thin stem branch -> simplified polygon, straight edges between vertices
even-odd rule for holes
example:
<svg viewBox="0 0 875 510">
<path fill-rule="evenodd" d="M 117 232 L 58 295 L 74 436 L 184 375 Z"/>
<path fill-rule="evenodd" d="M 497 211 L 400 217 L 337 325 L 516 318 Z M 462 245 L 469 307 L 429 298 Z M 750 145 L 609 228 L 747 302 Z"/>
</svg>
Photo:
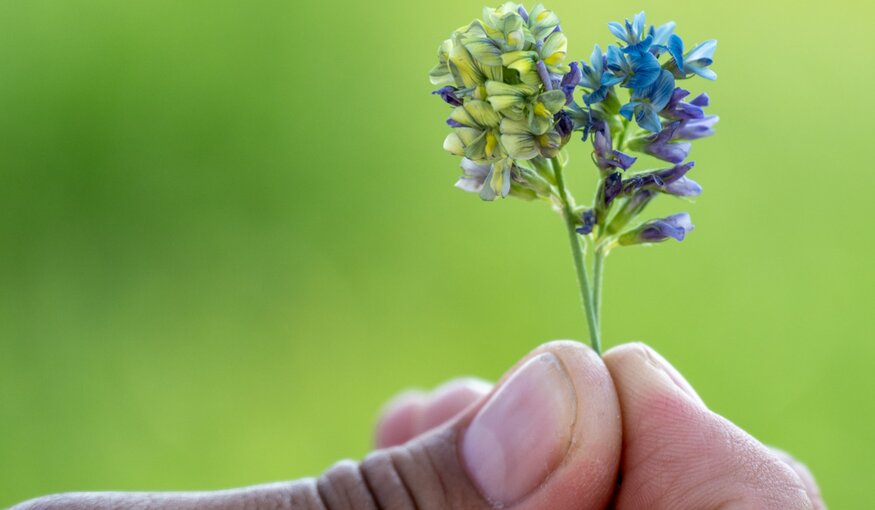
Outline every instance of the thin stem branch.
<svg viewBox="0 0 875 510">
<path fill-rule="evenodd" d="M 583 309 L 587 321 L 590 337 L 590 342 L 593 349 L 597 354 L 601 355 L 601 344 L 599 328 L 594 307 L 592 292 L 589 285 L 589 281 L 584 262 L 584 255 L 576 228 L 576 223 L 573 216 L 572 205 L 564 182 L 563 167 L 559 159 L 555 157 L 551 159 L 562 204 L 562 211 L 568 233 L 572 256 L 577 276 Z"/>
<path fill-rule="evenodd" d="M 593 277 L 593 304 L 595 315 L 600 327 L 601 327 L 601 302 L 602 284 L 604 265 L 604 261 L 606 254 L 601 246 L 597 246 L 594 250 Z"/>
</svg>

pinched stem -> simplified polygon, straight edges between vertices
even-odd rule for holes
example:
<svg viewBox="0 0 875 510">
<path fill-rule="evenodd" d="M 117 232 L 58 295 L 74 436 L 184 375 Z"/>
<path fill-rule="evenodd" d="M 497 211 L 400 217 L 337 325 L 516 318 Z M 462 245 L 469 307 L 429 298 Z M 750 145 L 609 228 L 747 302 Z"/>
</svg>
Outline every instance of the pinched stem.
<svg viewBox="0 0 875 510">
<path fill-rule="evenodd" d="M 566 224 L 574 264 L 576 271 L 582 303 L 589 330 L 591 347 L 597 354 L 601 355 L 601 341 L 592 291 L 589 284 L 589 280 L 584 262 L 583 250 L 576 229 L 578 225 L 575 221 L 571 202 L 565 185 L 563 173 L 563 164 L 555 157 L 551 159 L 562 206 L 562 214 Z"/>
</svg>

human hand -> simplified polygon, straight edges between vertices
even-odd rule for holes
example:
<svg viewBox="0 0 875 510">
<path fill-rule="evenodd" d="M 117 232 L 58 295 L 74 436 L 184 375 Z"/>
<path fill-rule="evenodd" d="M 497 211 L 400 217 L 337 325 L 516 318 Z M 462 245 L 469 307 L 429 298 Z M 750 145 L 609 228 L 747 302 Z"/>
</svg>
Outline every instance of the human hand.
<svg viewBox="0 0 875 510">
<path fill-rule="evenodd" d="M 581 343 L 555 342 L 543 345 L 525 357 L 492 388 L 482 381 L 456 380 L 428 394 L 407 392 L 390 403 L 376 430 L 378 448 L 359 463 L 341 461 L 320 477 L 227 491 L 192 493 L 87 493 L 50 496 L 23 503 L 13 510 L 58 509 L 300 509 L 304 510 L 365 509 L 563 509 L 824 509 L 816 483 L 806 468 L 785 453 L 768 448 L 725 419 L 708 410 L 691 386 L 667 361 L 643 344 L 625 344 L 608 351 L 602 360 Z"/>
</svg>

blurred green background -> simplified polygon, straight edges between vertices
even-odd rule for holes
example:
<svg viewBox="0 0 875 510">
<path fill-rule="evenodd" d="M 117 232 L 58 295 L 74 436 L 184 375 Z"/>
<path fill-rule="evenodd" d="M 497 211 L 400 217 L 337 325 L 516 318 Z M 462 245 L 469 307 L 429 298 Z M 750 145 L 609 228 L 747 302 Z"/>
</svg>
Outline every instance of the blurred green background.
<svg viewBox="0 0 875 510">
<path fill-rule="evenodd" d="M 155 490 L 220 488 L 317 474 L 339 458 L 366 454 L 378 407 L 404 386 L 431 386 L 460 373 L 493 378 L 543 340 L 585 337 L 563 224 L 546 206 L 511 200 L 489 204 L 453 188 L 459 161 L 441 151 L 447 107 L 430 94 L 426 76 L 442 38 L 480 13 L 481 1 L 381 2 L 19 0 L 0 2 L 0 506 L 45 493 L 74 490 Z M 711 111 L 722 115 L 718 136 L 696 144 L 694 176 L 706 189 L 696 205 L 664 199 L 654 212 L 690 211 L 698 228 L 686 242 L 616 251 L 607 262 L 604 323 L 607 344 L 644 339 L 675 362 L 711 406 L 763 440 L 792 452 L 810 465 L 832 507 L 863 508 L 874 480 L 871 314 L 873 303 L 871 174 L 865 161 L 873 112 L 870 7 L 848 0 L 825 2 L 590 2 L 556 0 L 547 5 L 561 15 L 573 58 L 588 58 L 592 44 L 612 42 L 606 24 L 646 8 L 650 22 L 676 21 L 686 42 L 718 38 Z M 571 182 L 579 197 L 589 197 L 595 172 L 583 143 L 571 147 Z"/>
</svg>

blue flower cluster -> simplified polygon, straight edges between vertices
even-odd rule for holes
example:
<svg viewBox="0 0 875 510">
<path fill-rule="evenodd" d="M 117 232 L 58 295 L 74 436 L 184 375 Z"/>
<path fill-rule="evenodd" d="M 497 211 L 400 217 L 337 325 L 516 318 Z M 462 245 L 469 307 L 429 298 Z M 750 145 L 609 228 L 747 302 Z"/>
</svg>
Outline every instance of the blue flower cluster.
<svg viewBox="0 0 875 510">
<path fill-rule="evenodd" d="M 609 23 L 610 31 L 620 42 L 608 46 L 605 52 L 596 44 L 588 63 L 581 61 L 578 74 L 576 63 L 571 65 L 571 79 L 563 80 L 564 90 L 579 76 L 575 84 L 583 90 L 583 108 L 572 103 L 568 108 L 569 112 L 582 111 L 590 117 L 583 131 L 585 140 L 591 138 L 594 163 L 601 171 L 602 179 L 594 208 L 581 213 L 579 232 L 584 235 L 597 232 L 599 238 L 619 234 L 640 212 L 659 193 L 682 197 L 696 197 L 702 192 L 701 186 L 685 176 L 695 162 L 685 162 L 691 150 L 691 141 L 712 135 L 718 116 L 704 113 L 710 102 L 709 96 L 703 93 L 689 100 L 690 91 L 676 85 L 678 81 L 696 77 L 714 80 L 717 75 L 710 69 L 717 41 L 704 41 L 685 52 L 682 38 L 674 33 L 675 23 L 646 27 L 645 15 L 642 11 L 630 21 Z M 680 240 L 693 228 L 688 215 L 684 213 L 659 220 L 653 220 L 617 237 L 617 244 L 651 243 L 669 238 Z M 637 160 L 630 152 L 646 155 L 674 164 L 672 168 L 625 175 Z"/>
</svg>

